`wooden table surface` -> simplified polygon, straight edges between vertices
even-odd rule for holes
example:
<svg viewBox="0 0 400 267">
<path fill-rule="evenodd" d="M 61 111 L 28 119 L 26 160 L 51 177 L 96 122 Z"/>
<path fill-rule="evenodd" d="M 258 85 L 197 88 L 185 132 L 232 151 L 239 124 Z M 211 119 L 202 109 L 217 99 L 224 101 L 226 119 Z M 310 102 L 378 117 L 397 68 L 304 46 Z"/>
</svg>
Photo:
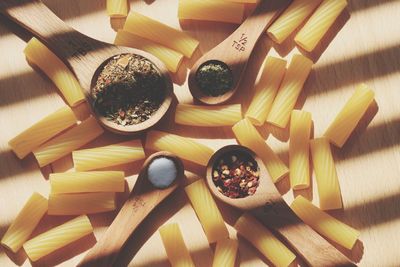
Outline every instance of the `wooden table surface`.
<svg viewBox="0 0 400 267">
<path fill-rule="evenodd" d="M 344 210 L 332 214 L 361 231 L 360 241 L 352 251 L 344 251 L 362 266 L 399 266 L 400 214 L 400 41 L 400 0 L 349 0 L 349 9 L 340 18 L 316 53 L 310 55 L 317 61 L 297 106 L 313 113 L 315 136 L 321 135 L 355 88 L 356 83 L 365 82 L 375 90 L 378 109 L 371 108 L 347 144 L 341 150 L 333 149 L 342 191 Z M 35 71 L 28 65 L 22 52 L 30 36 L 4 18 L 0 18 L 0 184 L 0 237 L 2 236 L 29 196 L 35 191 L 47 195 L 49 190 L 48 173 L 71 169 L 71 159 L 68 157 L 40 170 L 32 156 L 21 161 L 14 156 L 7 144 L 10 139 L 27 127 L 64 104 L 55 87 L 44 75 Z M 167 222 L 179 222 L 184 238 L 198 266 L 210 266 L 212 261 L 212 251 L 197 219 L 183 192 L 180 191 L 162 204 L 135 233 L 121 253 L 116 266 L 169 266 L 157 228 Z M 48 7 L 69 24 L 87 35 L 111 43 L 115 35 L 105 11 L 105 0 L 46 0 Z M 228 36 L 237 26 L 219 23 L 187 22 L 180 24 L 176 17 L 178 0 L 141 1 L 132 0 L 131 8 L 178 28 L 182 28 L 200 41 L 201 52 L 205 52 Z M 115 213 L 90 216 L 96 234 L 78 241 L 33 265 L 21 251 L 14 256 L 0 248 L 0 266 L 50 266 L 58 264 L 62 266 L 74 266 L 101 235 L 113 219 Z M 298 53 L 291 40 L 281 47 L 271 47 L 271 42 L 264 36 L 257 47 L 249 65 L 249 69 L 234 102 L 245 101 L 256 80 L 259 67 L 266 54 L 277 55 L 290 58 L 293 53 Z M 194 138 L 216 148 L 235 141 L 229 128 L 199 129 L 174 125 L 171 119 L 166 119 L 161 128 Z M 240 266 L 268 266 L 267 261 L 246 242 L 240 239 Z M 176 82 L 174 90 L 180 102 L 193 102 L 184 79 L 186 69 L 182 68 L 181 74 L 174 78 Z M 267 141 L 287 163 L 287 144 L 270 135 Z M 237 238 L 231 226 L 239 213 L 219 203 L 232 237 Z M 62 223 L 71 217 L 50 217 L 46 216 L 36 233 Z M 141 162 L 127 166 L 120 166 L 127 172 L 129 188 L 133 186 Z M 186 162 L 188 179 L 195 179 L 204 175 L 204 169 Z M 293 192 L 288 189 L 287 177 L 278 186 L 289 203 L 293 198 Z M 107 134 L 89 146 L 116 142 L 120 138 Z M 305 192 L 317 205 L 318 197 L 314 180 L 313 189 Z M 262 132 L 270 130 L 263 126 Z"/>
</svg>

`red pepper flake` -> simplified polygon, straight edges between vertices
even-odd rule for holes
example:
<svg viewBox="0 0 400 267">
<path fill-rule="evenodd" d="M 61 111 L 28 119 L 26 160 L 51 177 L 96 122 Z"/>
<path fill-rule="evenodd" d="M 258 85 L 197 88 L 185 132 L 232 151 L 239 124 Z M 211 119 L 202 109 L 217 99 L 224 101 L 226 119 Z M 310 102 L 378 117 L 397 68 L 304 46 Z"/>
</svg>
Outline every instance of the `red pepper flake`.
<svg viewBox="0 0 400 267">
<path fill-rule="evenodd" d="M 256 161 L 249 155 L 242 153 L 236 153 L 234 154 L 228 154 L 217 160 L 213 167 L 212 176 L 214 182 L 219 192 L 231 198 L 241 198 L 254 195 L 259 184 L 259 169 Z"/>
</svg>

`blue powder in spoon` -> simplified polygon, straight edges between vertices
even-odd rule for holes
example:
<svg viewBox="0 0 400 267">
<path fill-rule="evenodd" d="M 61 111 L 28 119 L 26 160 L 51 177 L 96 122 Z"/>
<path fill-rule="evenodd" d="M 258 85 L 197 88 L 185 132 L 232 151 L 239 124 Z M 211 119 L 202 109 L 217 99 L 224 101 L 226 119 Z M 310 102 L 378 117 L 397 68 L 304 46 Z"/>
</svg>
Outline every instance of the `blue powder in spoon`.
<svg viewBox="0 0 400 267">
<path fill-rule="evenodd" d="M 171 185 L 176 178 L 177 176 L 177 169 L 176 165 L 173 160 L 169 159 L 165 157 L 161 157 L 153 160 L 150 164 L 148 168 L 148 178 L 153 185 L 158 188 L 165 188 Z"/>
</svg>

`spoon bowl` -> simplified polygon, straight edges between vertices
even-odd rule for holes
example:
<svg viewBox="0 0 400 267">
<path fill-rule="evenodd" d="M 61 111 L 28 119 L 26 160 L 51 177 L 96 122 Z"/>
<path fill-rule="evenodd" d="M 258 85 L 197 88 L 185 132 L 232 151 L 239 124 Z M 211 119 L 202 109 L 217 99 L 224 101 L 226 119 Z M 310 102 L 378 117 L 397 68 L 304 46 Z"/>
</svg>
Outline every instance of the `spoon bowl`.
<svg viewBox="0 0 400 267">
<path fill-rule="evenodd" d="M 216 151 L 210 159 L 207 167 L 206 180 L 209 187 L 215 197 L 229 205 L 244 210 L 252 210 L 264 205 L 271 200 L 276 201 L 283 199 L 273 183 L 267 170 L 261 159 L 252 151 L 244 146 L 234 145 L 228 145 Z M 231 198 L 219 192 L 213 181 L 212 175 L 215 163 L 225 155 L 233 154 L 231 153 L 238 153 L 248 155 L 255 160 L 258 166 L 260 175 L 259 184 L 255 193 L 246 197 L 240 198 Z"/>
<path fill-rule="evenodd" d="M 95 108 L 94 104 L 94 100 L 90 91 L 85 91 L 85 96 L 87 100 L 90 105 L 92 111 L 95 116 L 102 125 L 105 128 L 112 132 L 119 133 L 117 134 L 127 135 L 147 130 L 159 122 L 163 117 L 168 110 L 172 102 L 173 96 L 173 86 L 170 77 L 166 68 L 160 60 L 154 56 L 146 52 L 139 50 L 131 48 L 125 47 L 116 47 L 120 50 L 125 52 L 119 54 L 133 54 L 141 56 L 145 58 L 154 64 L 158 69 L 160 73 L 163 77 L 164 83 L 164 97 L 163 101 L 160 106 L 151 117 L 147 120 L 138 124 L 132 125 L 120 125 L 109 120 L 105 117 Z M 92 80 L 91 82 L 90 89 L 92 89 L 96 82 L 98 75 L 109 60 L 118 54 L 116 54 L 106 59 L 97 69 L 92 76 Z"/>
<path fill-rule="evenodd" d="M 227 101 L 234 95 L 238 88 L 240 82 L 246 69 L 248 61 L 257 42 L 266 29 L 293 0 L 262 0 L 259 4 L 255 11 L 228 37 L 222 42 L 199 58 L 192 67 L 190 71 L 188 81 L 189 89 L 193 97 L 204 104 L 214 105 L 223 103 Z M 231 88 L 223 94 L 218 96 L 211 96 L 204 93 L 199 86 L 196 78 L 197 72 L 200 66 L 209 61 L 218 61 L 223 63 L 228 66 L 231 72 L 233 80 Z"/>
<path fill-rule="evenodd" d="M 165 151 L 161 151 L 153 154 L 145 161 L 132 191 L 114 220 L 98 242 L 89 251 L 78 265 L 81 267 L 105 267 L 112 266 L 118 256 L 121 249 L 135 230 L 146 217 L 166 198 L 170 195 L 178 188 L 180 181 L 184 175 L 184 167 L 182 162 L 178 157 L 171 153 Z M 148 179 L 148 169 L 150 164 L 156 159 L 162 157 L 170 159 L 174 162 L 177 169 L 177 177 L 169 187 L 162 189 L 155 188 Z"/>
<path fill-rule="evenodd" d="M 222 148 L 215 152 L 208 162 L 207 167 L 206 179 L 209 187 L 214 196 L 225 203 L 241 210 L 248 211 L 252 213 L 268 227 L 280 234 L 306 262 L 309 266 L 355 266 L 352 262 L 327 241 L 306 224 L 300 220 L 287 204 L 280 194 L 273 182 L 262 160 L 252 151 L 244 146 L 236 145 L 229 145 Z M 253 158 L 258 165 L 260 174 L 259 179 L 259 185 L 255 193 L 246 197 L 240 198 L 231 198 L 218 191 L 213 181 L 212 176 L 214 166 L 216 162 L 228 155 L 232 155 L 233 153 L 244 154 Z"/>
<path fill-rule="evenodd" d="M 167 69 L 163 63 L 156 57 L 146 52 L 136 49 L 109 44 L 101 41 L 96 40 L 81 33 L 68 26 L 39 0 L 2 0 L 0 3 L 0 13 L 17 23 L 29 31 L 37 37 L 59 57 L 72 71 L 76 76 L 84 92 L 85 97 L 90 107 L 92 113 L 103 127 L 113 132 L 124 135 L 132 134 L 146 130 L 156 124 L 166 113 L 172 101 L 173 91 L 173 85 Z M 149 119 L 141 123 L 133 125 L 125 126 L 109 121 L 96 110 L 91 93 L 93 81 L 97 79 L 97 75 L 108 60 L 113 57 L 121 54 L 135 54 L 143 57 L 147 59 L 156 66 L 164 80 L 164 99 L 159 108 Z"/>
</svg>

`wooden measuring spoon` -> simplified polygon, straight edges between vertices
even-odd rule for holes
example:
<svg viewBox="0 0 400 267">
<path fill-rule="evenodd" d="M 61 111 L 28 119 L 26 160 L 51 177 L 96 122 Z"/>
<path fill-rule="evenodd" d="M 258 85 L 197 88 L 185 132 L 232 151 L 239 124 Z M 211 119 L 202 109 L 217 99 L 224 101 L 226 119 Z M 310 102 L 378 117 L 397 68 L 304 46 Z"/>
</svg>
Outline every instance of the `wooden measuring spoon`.
<svg viewBox="0 0 400 267">
<path fill-rule="evenodd" d="M 235 93 L 246 68 L 250 56 L 260 36 L 264 33 L 266 29 L 293 0 L 261 0 L 257 8 L 241 25 L 241 26 L 222 42 L 202 56 L 192 67 L 189 74 L 189 89 L 193 97 L 203 103 L 211 105 L 220 104 L 230 99 Z M 218 96 L 210 96 L 205 94 L 198 85 L 196 78 L 197 71 L 203 64 L 212 61 L 219 61 L 230 68 L 233 79 L 232 88 L 222 95 Z"/>
<path fill-rule="evenodd" d="M 135 230 L 154 208 L 173 192 L 177 189 L 180 180 L 184 174 L 184 169 L 182 161 L 176 156 L 168 152 L 162 151 L 153 154 L 146 160 L 140 172 L 136 183 L 132 191 L 127 200 L 112 223 L 102 237 L 86 255 L 78 266 L 106 267 L 111 266 L 115 261 L 121 249 Z M 149 165 L 154 160 L 161 157 L 165 157 L 174 161 L 177 168 L 177 176 L 172 185 L 164 189 L 156 189 L 150 182 L 147 175 Z"/>
<path fill-rule="evenodd" d="M 147 129 L 157 123 L 165 114 L 171 104 L 173 92 L 173 86 L 168 71 L 162 62 L 157 58 L 150 54 L 143 51 L 131 48 L 117 46 L 96 40 L 81 33 L 68 26 L 39 0 L 0 0 L 0 12 L 26 29 L 39 38 L 43 42 L 69 66 L 76 76 L 84 91 L 85 96 L 93 113 L 100 123 L 107 129 L 120 134 L 132 134 Z M 156 113 L 144 122 L 136 125 L 125 126 L 119 125 L 104 118 L 93 106 L 93 100 L 90 93 L 92 85 L 96 81 L 99 68 L 104 66 L 106 61 L 116 55 L 131 53 L 145 57 L 157 66 L 165 81 L 165 99 Z"/>
<path fill-rule="evenodd" d="M 262 161 L 254 152 L 247 148 L 239 145 L 230 145 L 222 148 L 215 152 L 209 161 L 207 167 L 206 181 L 213 195 L 227 204 L 245 211 L 250 211 L 268 226 L 273 229 L 281 235 L 306 262 L 309 266 L 356 266 L 346 257 L 333 246 L 310 227 L 303 222 L 297 216 L 286 203 L 280 194 L 272 181 L 266 168 Z M 219 192 L 212 179 L 213 165 L 226 155 L 229 155 L 233 153 L 239 153 L 246 154 L 254 158 L 257 163 L 260 170 L 260 183 L 254 195 L 243 198 L 230 198 Z"/>
</svg>

